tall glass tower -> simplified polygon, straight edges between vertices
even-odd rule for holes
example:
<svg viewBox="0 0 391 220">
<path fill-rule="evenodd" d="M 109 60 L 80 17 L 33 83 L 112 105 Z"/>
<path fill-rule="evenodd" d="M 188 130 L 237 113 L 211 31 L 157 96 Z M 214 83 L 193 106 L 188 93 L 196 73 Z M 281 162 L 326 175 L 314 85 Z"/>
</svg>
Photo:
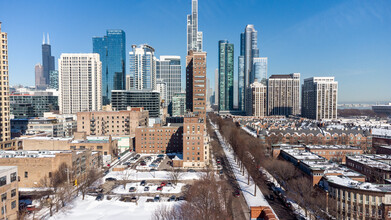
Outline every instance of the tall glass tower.
<svg viewBox="0 0 391 220">
<path fill-rule="evenodd" d="M 202 32 L 198 31 L 198 0 L 192 0 L 191 5 L 192 3 L 192 13 L 188 15 L 187 16 L 187 50 L 188 52 L 192 50 L 192 51 L 201 52 L 202 50 L 202 40 L 203 36 Z"/>
<path fill-rule="evenodd" d="M 258 82 L 264 84 L 262 85 L 266 85 L 267 77 L 267 66 L 268 58 L 266 57 L 255 57 L 257 58 L 253 58 L 253 74 L 251 75 L 255 78 L 252 79 L 252 83 L 254 82 Z"/>
<path fill-rule="evenodd" d="M 53 57 L 51 54 L 51 47 L 49 38 L 49 34 L 47 34 L 47 41 L 45 41 L 45 36 L 43 36 L 42 51 L 42 61 L 43 73 L 44 85 L 47 86 L 49 85 L 50 81 L 50 71 L 56 70 L 55 69 L 54 55 Z"/>
<path fill-rule="evenodd" d="M 144 44 L 137 47 L 136 45 L 132 45 L 132 50 L 129 54 L 130 76 L 134 76 L 134 89 L 139 90 L 149 89 L 156 90 L 156 58 L 154 54 L 155 51 L 154 48 L 146 44 Z"/>
<path fill-rule="evenodd" d="M 233 87 L 234 67 L 234 45 L 229 43 L 227 40 L 220 40 L 219 43 L 219 92 L 218 107 L 219 111 L 233 110 L 233 99 L 234 91 Z"/>
<path fill-rule="evenodd" d="M 103 105 L 111 104 L 111 90 L 124 90 L 126 86 L 126 73 L 125 69 L 126 49 L 126 43 L 125 32 L 122 30 L 106 30 L 106 36 L 100 37 L 93 37 L 93 53 L 99 53 L 102 64 L 102 101 Z"/>
</svg>

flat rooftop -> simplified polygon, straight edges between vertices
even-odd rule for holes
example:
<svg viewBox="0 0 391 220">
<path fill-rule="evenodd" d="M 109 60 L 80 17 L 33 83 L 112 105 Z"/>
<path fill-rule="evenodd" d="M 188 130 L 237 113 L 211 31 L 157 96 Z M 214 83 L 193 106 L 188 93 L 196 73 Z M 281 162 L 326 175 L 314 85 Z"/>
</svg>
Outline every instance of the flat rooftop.
<svg viewBox="0 0 391 220">
<path fill-rule="evenodd" d="M 326 177 L 328 181 L 344 187 L 353 188 L 363 190 L 382 192 L 391 192 L 391 184 L 375 184 L 367 182 L 363 182 L 357 181 L 345 176 L 328 176 Z"/>
<path fill-rule="evenodd" d="M 17 166 L 0 166 L 0 173 L 4 173 L 10 171 L 11 170 L 15 170 L 16 169 L 17 171 Z"/>
<path fill-rule="evenodd" d="M 327 150 L 328 149 L 337 150 L 341 149 L 352 150 L 360 150 L 361 148 L 355 146 L 345 145 L 308 145 L 305 147 L 312 150 L 313 149 L 323 149 Z"/>
<path fill-rule="evenodd" d="M 380 155 L 351 155 L 346 157 L 349 158 L 349 159 L 365 165 L 371 167 L 376 168 L 387 171 L 391 171 L 391 165 L 382 161 L 377 161 L 382 159 L 381 158 Z M 386 156 L 388 156 L 387 154 Z"/>
<path fill-rule="evenodd" d="M 46 151 L 42 150 L 38 151 L 31 151 L 20 150 L 16 151 L 0 151 L 0 158 L 45 158 L 54 157 L 57 155 L 55 154 L 66 153 L 71 153 L 73 152 L 69 150 L 63 151 Z"/>
</svg>

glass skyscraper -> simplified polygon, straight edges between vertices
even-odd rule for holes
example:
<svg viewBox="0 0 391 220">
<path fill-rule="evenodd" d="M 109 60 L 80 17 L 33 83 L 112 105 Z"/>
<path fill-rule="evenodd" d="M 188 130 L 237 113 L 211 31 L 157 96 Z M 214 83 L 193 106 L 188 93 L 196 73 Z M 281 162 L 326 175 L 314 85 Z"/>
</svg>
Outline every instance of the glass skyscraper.
<svg viewBox="0 0 391 220">
<path fill-rule="evenodd" d="M 203 36 L 202 32 L 198 31 L 198 0 L 192 0 L 191 5 L 192 3 L 192 13 L 189 15 L 187 15 L 187 51 L 198 51 L 198 52 L 202 51 L 202 40 Z"/>
<path fill-rule="evenodd" d="M 166 83 L 167 91 L 167 99 L 165 103 L 165 104 L 168 108 L 169 115 L 170 114 L 172 114 L 172 97 L 177 93 L 181 92 L 181 67 L 180 56 L 160 56 L 160 58 L 156 63 L 156 76 L 157 80 L 162 80 Z"/>
<path fill-rule="evenodd" d="M 130 76 L 134 76 L 134 87 L 136 90 L 151 89 L 156 90 L 156 59 L 154 55 L 155 49 L 147 44 L 143 44 L 138 47 L 136 45 L 132 45 L 132 50 L 129 54 Z"/>
<path fill-rule="evenodd" d="M 42 50 L 42 59 L 43 73 L 43 77 L 45 85 L 46 86 L 48 86 L 50 82 L 50 71 L 55 70 L 55 67 L 54 56 L 51 55 L 51 47 L 49 37 L 49 35 L 47 35 L 47 42 L 45 41 L 45 37 L 43 37 Z"/>
<path fill-rule="evenodd" d="M 126 51 L 126 41 L 125 32 L 122 30 L 106 30 L 106 36 L 100 37 L 93 37 L 93 53 L 97 53 L 100 55 L 100 59 L 102 63 L 102 104 L 106 105 L 111 103 L 111 90 L 121 90 L 125 89 L 126 85 L 126 73 L 125 69 Z"/>
<path fill-rule="evenodd" d="M 218 107 L 219 111 L 233 110 L 233 99 L 234 91 L 233 87 L 234 67 L 234 45 L 229 43 L 227 40 L 220 40 L 219 43 L 219 94 Z"/>
<path fill-rule="evenodd" d="M 257 58 L 253 58 L 253 74 L 251 75 L 255 78 L 252 79 L 252 83 L 254 82 L 258 82 L 264 84 L 262 85 L 266 85 L 267 77 L 267 66 L 268 58 L 266 57 L 255 57 Z"/>
</svg>

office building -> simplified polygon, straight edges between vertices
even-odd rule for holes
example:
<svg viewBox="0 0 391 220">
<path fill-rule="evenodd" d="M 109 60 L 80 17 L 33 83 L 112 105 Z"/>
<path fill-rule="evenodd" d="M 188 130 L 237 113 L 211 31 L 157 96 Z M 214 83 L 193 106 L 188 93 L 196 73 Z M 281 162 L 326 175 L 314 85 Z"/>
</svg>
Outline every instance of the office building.
<svg viewBox="0 0 391 220">
<path fill-rule="evenodd" d="M 299 105 L 300 99 L 300 73 L 291 73 L 293 74 L 277 75 L 273 75 L 268 79 L 267 86 L 268 108 L 268 115 L 283 115 L 287 116 L 292 115 L 299 115 L 300 113 Z"/>
<path fill-rule="evenodd" d="M 77 132 L 85 132 L 87 136 L 93 135 L 96 136 L 107 136 L 109 135 L 114 136 L 133 135 L 134 137 L 135 129 L 139 126 L 148 126 L 148 118 L 149 116 L 148 111 L 141 108 L 131 108 L 130 110 L 118 111 L 103 111 L 81 112 L 77 113 Z"/>
<path fill-rule="evenodd" d="M 124 90 L 126 85 L 125 80 L 126 75 L 125 71 L 126 55 L 126 41 L 125 32 L 122 30 L 106 30 L 106 36 L 100 37 L 93 37 L 93 53 L 98 53 L 100 56 L 100 60 L 102 64 L 102 104 L 106 105 L 110 104 L 111 100 L 111 90 Z"/>
<path fill-rule="evenodd" d="M 95 53 L 77 54 L 79 53 L 63 53 L 58 61 L 59 67 L 59 109 L 61 114 L 73 114 L 84 111 L 96 111 L 102 108 L 102 88 L 101 84 L 102 70 L 102 65 L 100 59 L 99 54 Z"/>
<path fill-rule="evenodd" d="M 337 119 L 338 82 L 334 81 L 334 77 L 312 77 L 304 80 L 304 83 L 302 87 L 302 116 L 311 119 L 320 120 L 327 119 L 331 120 L 333 119 Z"/>
<path fill-rule="evenodd" d="M 267 86 L 262 83 L 258 82 L 254 82 L 254 83 L 250 85 L 251 89 L 252 97 L 252 106 L 251 115 L 258 117 L 262 117 L 267 116 Z"/>
<path fill-rule="evenodd" d="M 192 51 L 201 52 L 202 50 L 202 41 L 203 36 L 202 32 L 198 31 L 198 0 L 191 0 L 192 10 L 190 15 L 187 15 L 187 52 Z"/>
<path fill-rule="evenodd" d="M 129 90 L 134 89 L 134 77 L 130 75 L 126 75 L 126 90 Z"/>
<path fill-rule="evenodd" d="M 181 92 L 175 94 L 172 99 L 172 116 L 175 117 L 182 117 L 185 115 L 186 111 L 186 94 L 185 92 Z"/>
<path fill-rule="evenodd" d="M 214 93 L 214 105 L 218 105 L 219 93 L 219 71 L 217 67 L 215 70 L 215 76 L 214 80 L 215 83 L 214 90 L 215 88 Z"/>
<path fill-rule="evenodd" d="M 46 82 L 44 77 L 43 66 L 39 63 L 35 65 L 35 87 L 38 88 L 45 88 L 46 86 Z"/>
<path fill-rule="evenodd" d="M 202 118 L 206 121 L 206 52 L 199 52 L 189 51 L 189 53 L 186 57 L 186 109 L 191 112 L 198 117 Z"/>
<path fill-rule="evenodd" d="M 58 110 L 58 95 L 52 92 L 48 91 L 34 91 L 36 92 L 29 93 L 17 92 L 10 94 L 10 111 L 14 118 L 22 118 L 39 117 L 43 117 L 45 112 L 54 111 Z"/>
<path fill-rule="evenodd" d="M 50 76 L 49 74 L 50 81 L 49 79 L 50 82 L 49 83 L 49 89 L 53 89 L 58 90 L 58 72 L 57 70 L 53 70 L 49 72 Z"/>
<path fill-rule="evenodd" d="M 156 67 L 157 69 L 156 74 L 156 78 L 162 80 L 166 83 L 167 91 L 167 96 L 165 100 L 165 105 L 166 107 L 167 105 L 169 114 L 172 114 L 172 97 L 173 97 L 175 93 L 177 93 L 181 92 L 181 67 L 180 56 L 160 56 L 160 58 L 156 63 Z"/>
<path fill-rule="evenodd" d="M 267 68 L 268 58 L 266 57 L 257 57 L 253 58 L 253 70 L 254 74 L 253 75 L 254 79 L 251 81 L 255 82 L 259 82 L 264 84 L 265 85 L 266 85 L 267 77 Z"/>
<path fill-rule="evenodd" d="M 112 93 L 112 108 L 117 111 L 127 110 L 129 106 L 130 107 L 142 107 L 149 112 L 149 118 L 155 118 L 159 117 L 160 113 L 160 95 L 159 91 L 155 90 L 113 90 Z"/>
<path fill-rule="evenodd" d="M 160 96 L 160 102 L 162 107 L 167 107 L 167 92 L 168 94 L 167 87 L 167 83 L 160 79 L 158 79 L 156 84 L 157 90 L 158 92 L 159 90 Z"/>
<path fill-rule="evenodd" d="M 156 90 L 156 59 L 154 55 L 155 50 L 150 45 L 144 44 L 137 47 L 136 45 L 132 45 L 132 50 L 129 54 L 130 75 L 134 77 L 134 88 L 137 90 L 149 89 Z"/>
<path fill-rule="evenodd" d="M 54 56 L 51 55 L 51 47 L 49 38 L 49 34 L 47 34 L 47 41 L 46 43 L 45 38 L 43 35 L 42 52 L 42 60 L 43 72 L 43 76 L 45 84 L 43 84 L 47 87 L 49 85 L 50 81 L 50 71 L 55 70 L 55 65 Z"/>
<path fill-rule="evenodd" d="M 1 36 L 0 45 L 0 49 L 1 53 L 0 60 L 0 85 L 2 85 L 3 92 L 0 92 L 0 107 L 1 105 L 0 112 L 0 142 L 6 141 L 10 140 L 11 136 L 10 131 L 10 111 L 9 106 L 10 108 L 9 97 L 9 81 L 8 50 L 8 42 L 7 33 L 1 31 L 1 21 L 0 24 L 0 38 Z"/>
<path fill-rule="evenodd" d="M 20 218 L 18 218 L 19 207 L 19 203 L 18 174 L 18 166 L 11 166 L 7 165 L 5 166 L 0 166 L 0 193 L 2 198 L 0 202 L 0 206 L 2 211 L 0 214 L 0 219 L 16 220 Z"/>
<path fill-rule="evenodd" d="M 229 43 L 227 40 L 220 40 L 219 43 L 219 60 L 218 58 L 219 66 L 219 91 L 218 110 L 221 111 L 233 110 L 233 101 L 234 89 L 233 85 L 234 69 L 234 45 Z"/>
<path fill-rule="evenodd" d="M 239 60 L 238 68 L 239 96 L 239 110 L 245 111 L 246 115 L 250 113 L 252 108 L 250 88 L 250 84 L 252 84 L 254 79 L 255 79 L 253 70 L 254 62 L 253 64 L 254 58 L 259 57 L 259 50 L 257 44 L 257 32 L 254 28 L 254 25 L 250 24 L 246 26 L 245 31 L 241 35 L 241 46 Z"/>
<path fill-rule="evenodd" d="M 211 87 L 210 86 L 210 81 L 208 77 L 206 80 L 206 103 L 207 109 L 210 108 L 211 108 L 212 104 L 212 96 L 213 92 Z"/>
</svg>

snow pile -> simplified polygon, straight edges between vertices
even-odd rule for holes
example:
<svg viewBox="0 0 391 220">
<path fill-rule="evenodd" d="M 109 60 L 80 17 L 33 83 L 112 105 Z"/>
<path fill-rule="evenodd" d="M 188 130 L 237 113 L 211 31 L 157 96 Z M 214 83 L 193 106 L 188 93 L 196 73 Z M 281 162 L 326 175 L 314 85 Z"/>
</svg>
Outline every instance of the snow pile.
<svg viewBox="0 0 391 220">
<path fill-rule="evenodd" d="M 151 183 L 147 183 L 146 186 L 141 186 L 139 182 L 135 183 L 127 183 L 125 188 L 124 190 L 123 185 L 121 185 L 114 189 L 113 190 L 112 192 L 118 194 L 130 194 L 130 195 L 135 193 L 139 194 L 146 193 L 144 194 L 151 193 L 155 193 L 172 194 L 176 194 L 181 193 L 181 191 L 182 187 L 186 184 L 180 183 L 179 182 L 176 186 L 174 185 L 171 187 L 167 186 L 163 186 L 162 191 L 157 191 L 157 187 L 161 186 L 156 184 Z M 129 187 L 135 187 L 137 191 L 133 192 L 129 192 Z M 148 188 L 149 186 L 149 191 L 144 191 L 144 189 L 147 185 Z"/>
</svg>

